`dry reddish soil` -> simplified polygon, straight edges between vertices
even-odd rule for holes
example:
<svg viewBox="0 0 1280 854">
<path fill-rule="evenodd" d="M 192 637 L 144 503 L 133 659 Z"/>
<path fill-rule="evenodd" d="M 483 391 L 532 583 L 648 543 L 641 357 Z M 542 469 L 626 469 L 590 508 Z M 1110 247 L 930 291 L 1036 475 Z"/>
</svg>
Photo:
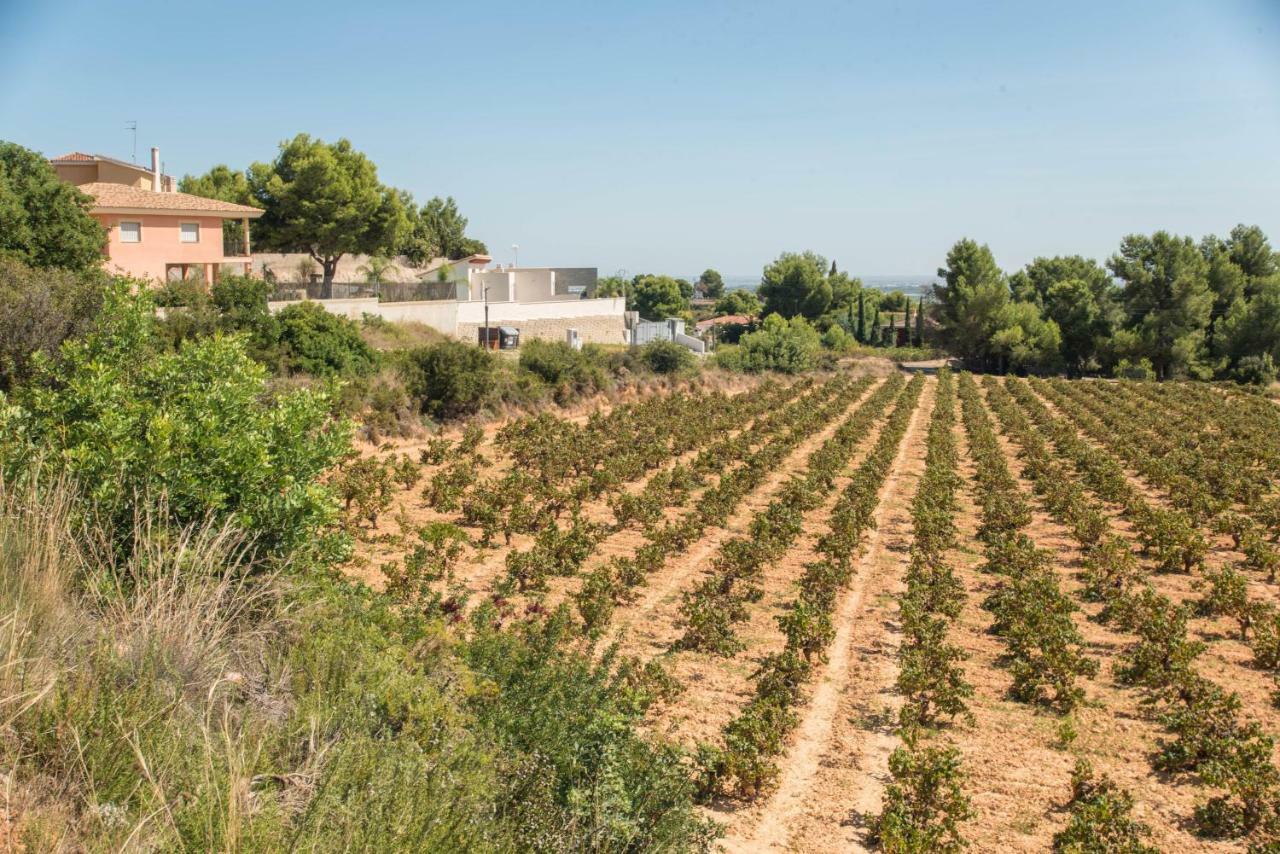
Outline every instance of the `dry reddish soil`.
<svg viewBox="0 0 1280 854">
<path fill-rule="evenodd" d="M 1088 701 L 1069 718 L 1010 698 L 1004 643 L 989 631 L 993 620 L 983 604 L 999 577 L 982 571 L 975 469 L 960 419 L 954 430 L 960 455 L 959 538 L 949 558 L 968 598 L 949 640 L 966 651 L 965 675 L 973 686 L 972 721 L 958 720 L 930 737 L 958 747 L 976 816 L 961 829 L 973 851 L 1046 851 L 1066 822 L 1072 767 L 1083 756 L 1133 794 L 1135 817 L 1151 827 L 1149 843 L 1164 851 L 1241 851 L 1244 844 L 1198 838 L 1191 827 L 1193 809 L 1216 792 L 1192 776 L 1157 774 L 1150 761 L 1166 734 L 1148 713 L 1142 692 L 1118 682 L 1112 667 L 1135 638 L 1098 621 L 1099 606 L 1082 599 L 1081 552 L 1067 530 L 1049 516 L 1036 498 L 1028 535 L 1052 554 L 1062 588 L 1080 607 L 1074 617 L 1089 656 L 1101 664 L 1096 677 L 1082 681 Z M 777 789 L 750 803 L 720 801 L 706 811 L 725 826 L 724 851 L 867 851 L 867 821 L 880 812 L 890 754 L 898 745 L 895 688 L 899 634 L 897 596 L 902 592 L 912 534 L 910 505 L 924 467 L 926 437 L 937 381 L 929 377 L 875 511 L 877 525 L 862 545 L 854 577 L 836 605 L 836 636 L 797 710 L 800 723 L 788 738 Z M 729 658 L 670 650 L 681 631 L 677 618 L 682 593 L 704 578 L 717 547 L 746 526 L 837 427 L 839 419 L 800 444 L 765 482 L 742 502 L 725 527 L 709 529 L 690 549 L 671 559 L 616 610 L 606 637 L 642 660 L 660 657 L 685 690 L 671 702 L 652 708 L 646 725 L 651 733 L 689 746 L 699 740 L 717 741 L 720 729 L 744 704 L 752 691 L 750 676 L 760 658 L 784 645 L 774 618 L 795 593 L 794 585 L 825 526 L 837 495 L 878 437 L 882 417 L 856 445 L 830 496 L 805 518 L 803 532 L 789 552 L 766 571 L 763 595 L 737 630 L 747 649 Z M 1271 679 L 1250 665 L 1251 653 L 1225 621 L 1196 617 L 1190 634 L 1209 645 L 1198 666 L 1204 675 L 1240 693 L 1247 717 L 1280 734 L 1280 712 L 1270 703 Z M 466 554 L 459 580 L 473 593 L 486 594 L 502 569 L 506 547 Z M 389 513 L 380 537 L 360 545 L 364 566 L 351 570 L 376 583 L 378 563 L 402 554 L 398 525 Z M 1178 603 L 1200 598 L 1198 575 L 1153 574 L 1155 587 Z M 634 550 L 644 539 L 633 530 L 607 536 L 586 567 Z M 396 498 L 406 526 L 442 516 L 422 508 L 420 486 Z M 1016 451 L 991 414 L 1012 472 L 1029 496 L 1034 496 Z M 1214 536 L 1208 563 L 1211 568 L 1240 560 L 1227 538 Z M 1116 507 L 1099 501 L 1115 532 L 1139 548 L 1132 527 Z M 581 579 L 556 579 L 544 599 L 552 605 L 573 593 Z M 1154 504 L 1168 506 L 1168 496 L 1128 470 L 1131 482 Z M 1280 587 L 1253 576 L 1250 592 L 1261 600 L 1280 601 Z M 400 442 L 381 453 L 416 453 L 422 442 Z M 501 467 L 491 443 L 497 424 L 489 426 L 482 452 Z M 609 515 L 603 499 L 587 509 L 593 518 Z M 846 416 L 874 389 L 847 403 Z M 623 488 L 641 489 L 652 473 Z"/>
</svg>

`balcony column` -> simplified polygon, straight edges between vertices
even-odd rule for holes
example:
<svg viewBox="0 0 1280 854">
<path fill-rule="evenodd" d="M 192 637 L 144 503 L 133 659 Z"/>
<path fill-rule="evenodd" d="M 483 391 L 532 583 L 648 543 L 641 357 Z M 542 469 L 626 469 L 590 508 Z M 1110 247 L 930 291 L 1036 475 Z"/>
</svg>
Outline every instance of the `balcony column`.
<svg viewBox="0 0 1280 854">
<path fill-rule="evenodd" d="M 248 217 L 241 218 L 243 250 L 247 259 L 244 263 L 244 274 L 247 276 L 251 274 L 252 268 L 249 221 Z"/>
</svg>

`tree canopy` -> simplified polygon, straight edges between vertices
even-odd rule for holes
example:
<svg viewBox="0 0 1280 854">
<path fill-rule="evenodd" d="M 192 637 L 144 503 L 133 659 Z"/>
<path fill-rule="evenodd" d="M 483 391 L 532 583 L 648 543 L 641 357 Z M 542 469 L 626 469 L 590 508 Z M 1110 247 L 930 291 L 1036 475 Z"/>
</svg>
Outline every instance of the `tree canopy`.
<svg viewBox="0 0 1280 854">
<path fill-rule="evenodd" d="M 759 315 L 762 308 L 760 301 L 755 293 L 742 289 L 736 289 L 726 293 L 717 300 L 714 309 L 715 313 L 721 315 L 741 315 L 751 317 Z"/>
<path fill-rule="evenodd" d="M 379 182 L 375 165 L 344 138 L 331 144 L 302 133 L 282 144 L 277 158 L 270 164 L 253 163 L 248 178 L 254 202 L 265 210 L 257 224 L 257 241 L 262 248 L 284 252 L 305 251 L 321 265 L 326 284 L 332 281 L 339 259 L 347 253 L 377 255 L 395 251 L 407 225 L 401 193 Z"/>
<path fill-rule="evenodd" d="M 723 278 L 718 271 L 708 268 L 700 276 L 696 284 L 696 291 L 702 298 L 711 299 L 717 299 L 724 294 L 725 288 Z"/>
<path fill-rule="evenodd" d="M 669 276 L 659 275 L 639 275 L 633 279 L 628 290 L 628 309 L 638 311 L 642 318 L 649 320 L 660 320 L 671 317 L 684 317 L 688 311 L 688 298 L 682 289 L 679 281 Z"/>
<path fill-rule="evenodd" d="M 59 268 L 76 271 L 91 270 L 102 263 L 107 231 L 88 213 L 93 200 L 74 186 L 62 181 L 47 160 L 39 154 L 14 143 L 0 141 L 0 255 L 14 258 L 34 268 Z"/>
<path fill-rule="evenodd" d="M 826 259 L 810 250 L 800 253 L 785 252 L 764 269 L 758 295 L 762 302 L 764 314 L 778 313 L 787 318 L 798 316 L 815 319 L 825 313 L 831 305 L 833 295 Z"/>
<path fill-rule="evenodd" d="M 1128 375 L 1136 371 L 1158 377 L 1223 377 L 1254 381 L 1273 376 L 1280 357 L 1280 257 L 1258 226 L 1237 225 L 1225 239 L 1211 235 L 1199 241 L 1161 231 L 1126 236 L 1105 266 L 1081 256 L 1040 257 L 1005 279 L 987 248 L 967 239 L 957 242 L 948 255 L 946 267 L 938 271 L 947 283 L 936 287 L 939 320 L 945 340 L 955 353 L 983 366 L 1043 370 L 1058 364 L 1072 373 L 1105 372 Z"/>
<path fill-rule="evenodd" d="M 436 257 L 443 257 L 453 260 L 488 252 L 485 244 L 466 235 L 468 219 L 461 214 L 453 197 L 441 198 L 435 196 L 419 209 L 414 207 L 411 196 L 405 194 L 404 199 L 408 222 L 401 252 L 416 264 L 424 263 Z"/>
<path fill-rule="evenodd" d="M 1008 285 L 989 248 L 969 239 L 963 239 L 955 244 L 946 256 L 947 267 L 939 269 L 938 274 L 947 284 L 934 286 L 946 341 L 953 350 L 963 358 L 985 360 L 993 354 L 992 338 L 998 329 L 1003 311 L 1010 298 Z"/>
<path fill-rule="evenodd" d="M 1209 263 L 1191 238 L 1173 236 L 1163 230 L 1151 235 L 1129 235 L 1123 239 L 1119 250 L 1108 262 L 1111 271 L 1123 284 L 1121 299 L 1142 357 L 1148 357 L 1160 378 L 1192 369 L 1200 358 L 1214 300 L 1209 285 Z"/>
</svg>

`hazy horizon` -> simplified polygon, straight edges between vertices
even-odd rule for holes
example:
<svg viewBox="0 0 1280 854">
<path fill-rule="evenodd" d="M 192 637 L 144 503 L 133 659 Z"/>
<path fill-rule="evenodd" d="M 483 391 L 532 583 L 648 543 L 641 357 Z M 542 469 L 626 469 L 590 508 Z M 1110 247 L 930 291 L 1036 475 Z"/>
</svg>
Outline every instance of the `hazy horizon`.
<svg viewBox="0 0 1280 854">
<path fill-rule="evenodd" d="M 355 6 L 309 2 L 175 6 L 142 0 L 122 15 L 76 0 L 56 5 L 10 0 L 0 10 L 0 136 L 54 156 L 75 149 L 130 159 L 132 139 L 125 122 L 137 120 L 138 158 L 157 144 L 170 174 L 200 173 L 221 162 L 237 168 L 272 159 L 280 141 L 302 131 L 329 140 L 347 137 L 377 164 L 383 181 L 412 192 L 419 201 L 451 194 L 498 262 L 509 262 L 517 243 L 521 263 L 678 274 L 708 267 L 752 277 L 782 250 L 814 249 L 849 270 L 935 270 L 957 238 L 987 242 L 1004 269 L 1015 269 L 1038 255 L 1080 254 L 1104 260 L 1128 232 L 1225 233 L 1241 221 L 1280 234 L 1280 5 L 1264 0 L 1204 2 L 955 5 L 946 3 L 652 4 L 616 8 L 577 3 Z"/>
</svg>

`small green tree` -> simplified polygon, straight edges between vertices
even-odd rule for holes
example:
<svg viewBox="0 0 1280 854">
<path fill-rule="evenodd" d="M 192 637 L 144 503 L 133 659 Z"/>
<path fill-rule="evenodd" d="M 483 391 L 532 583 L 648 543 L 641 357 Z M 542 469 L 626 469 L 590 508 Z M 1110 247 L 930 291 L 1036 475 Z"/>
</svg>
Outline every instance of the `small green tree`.
<svg viewBox="0 0 1280 854">
<path fill-rule="evenodd" d="M 257 225 L 257 242 L 265 249 L 285 252 L 306 251 L 322 268 L 325 285 L 332 283 L 339 260 L 346 254 L 387 254 L 395 251 L 407 225 L 401 194 L 379 182 L 375 165 L 344 138 L 330 145 L 303 133 L 282 144 L 276 160 L 270 164 L 256 163 L 250 168 L 249 182 L 255 203 L 265 210 Z"/>
<path fill-rule="evenodd" d="M 468 219 L 460 214 L 456 201 L 451 197 L 446 198 L 434 197 L 419 209 L 414 206 L 411 195 L 403 194 L 401 198 L 407 213 L 407 224 L 400 251 L 415 264 L 423 264 L 438 256 L 454 260 L 487 252 L 486 244 L 465 235 Z"/>
<path fill-rule="evenodd" d="M 688 299 L 682 291 L 679 281 L 669 276 L 659 275 L 639 275 L 632 280 L 628 297 L 628 308 L 639 312 L 642 318 L 649 320 L 660 320 L 672 317 L 683 317 L 689 312 Z"/>
<path fill-rule="evenodd" d="M 724 295 L 725 289 L 723 278 L 718 271 L 709 268 L 700 275 L 697 284 L 697 292 L 703 299 L 718 299 Z"/>
<path fill-rule="evenodd" d="M 349 426 L 331 420 L 331 405 L 325 394 L 309 390 L 270 393 L 265 369 L 246 355 L 241 339 L 229 336 L 202 337 L 169 352 L 158 347 L 153 306 L 148 293 L 130 294 L 135 282 L 117 279 L 106 292 L 102 309 L 90 333 L 62 344 L 59 360 L 15 398 L 29 414 L 28 429 L 55 452 L 44 459 L 84 486 L 96 512 L 112 521 L 119 537 L 130 537 L 138 508 L 160 508 L 175 525 L 198 524 L 210 518 L 237 526 L 251 538 L 254 548 L 284 555 L 314 541 L 337 508 L 332 496 L 317 479 L 349 449 Z"/>
<path fill-rule="evenodd" d="M 766 313 L 778 313 L 787 319 L 798 315 L 815 320 L 824 313 L 832 303 L 832 288 L 828 278 L 825 258 L 807 250 L 802 253 L 785 253 L 765 268 L 758 292 Z"/>
<path fill-rule="evenodd" d="M 739 315 L 747 317 L 755 317 L 759 315 L 762 309 L 761 303 L 753 292 L 743 289 L 736 289 L 728 292 L 718 299 L 714 309 L 717 315 Z"/>
<path fill-rule="evenodd" d="M 88 271 L 101 265 L 107 232 L 89 213 L 93 200 L 74 186 L 62 181 L 47 160 L 35 152 L 14 143 L 0 141 L 0 255 L 15 258 L 34 268 L 61 268 L 77 271 Z"/>
</svg>

